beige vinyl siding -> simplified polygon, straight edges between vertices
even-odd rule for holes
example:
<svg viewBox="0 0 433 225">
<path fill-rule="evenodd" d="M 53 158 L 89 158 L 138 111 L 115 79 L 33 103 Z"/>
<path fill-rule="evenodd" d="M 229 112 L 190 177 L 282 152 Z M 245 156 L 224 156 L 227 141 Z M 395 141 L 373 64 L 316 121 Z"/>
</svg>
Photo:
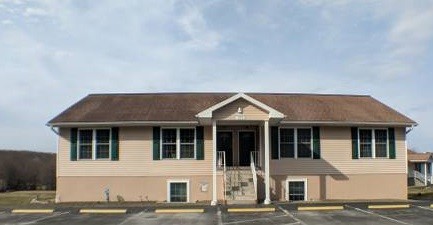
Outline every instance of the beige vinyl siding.
<svg viewBox="0 0 433 225">
<path fill-rule="evenodd" d="M 170 180 L 176 180 L 189 181 L 190 202 L 203 201 L 210 201 L 212 198 L 212 176 L 194 176 L 184 175 L 186 176 L 130 177 L 121 176 L 123 177 L 101 176 L 102 177 L 69 176 L 59 177 L 57 180 L 57 202 L 76 202 L 105 201 L 104 189 L 109 188 L 111 201 L 117 201 L 116 196 L 121 196 L 126 201 L 133 201 L 137 202 L 150 201 L 155 201 L 162 202 L 167 200 L 167 182 Z M 222 198 L 222 185 L 218 184 L 218 193 L 221 200 Z M 207 189 L 203 191 L 202 184 L 207 184 Z M 222 180 L 219 176 L 218 181 Z"/>
<path fill-rule="evenodd" d="M 212 175 L 212 130 L 209 126 L 204 128 L 204 138 L 205 156 L 204 160 L 185 159 L 179 160 L 153 160 L 152 139 L 152 127 L 121 127 L 119 130 L 119 161 L 101 160 L 86 160 L 70 161 L 70 129 L 66 128 L 60 129 L 58 176 L 166 176 L 189 175 Z"/>
<path fill-rule="evenodd" d="M 270 164 L 271 174 L 277 175 L 318 174 L 340 174 L 343 176 L 346 174 L 357 174 L 392 173 L 396 174 L 401 173 L 406 173 L 406 167 L 405 156 L 406 152 L 405 145 L 405 128 L 395 128 L 396 148 L 396 159 L 364 159 L 352 159 L 352 153 L 351 132 L 350 127 L 321 127 L 320 133 L 321 139 L 321 159 L 289 159 L 271 160 Z"/>
<path fill-rule="evenodd" d="M 383 199 L 398 199 L 402 200 L 407 198 L 407 179 L 405 174 L 377 174 L 351 174 L 344 178 L 338 176 L 328 175 L 272 175 L 270 181 L 271 193 L 271 199 L 273 200 L 286 201 L 287 183 L 286 183 L 288 179 L 307 179 L 307 200 L 311 200 L 315 201 L 320 200 L 360 200 Z M 262 183 L 258 186 L 259 198 L 264 199 L 264 184 Z"/>
<path fill-rule="evenodd" d="M 269 118 L 269 113 L 254 105 L 243 99 L 239 99 L 213 112 L 213 119 L 222 120 L 268 120 Z M 240 109 L 241 107 L 242 111 L 243 118 L 239 118 L 238 111 L 239 107 Z"/>
</svg>

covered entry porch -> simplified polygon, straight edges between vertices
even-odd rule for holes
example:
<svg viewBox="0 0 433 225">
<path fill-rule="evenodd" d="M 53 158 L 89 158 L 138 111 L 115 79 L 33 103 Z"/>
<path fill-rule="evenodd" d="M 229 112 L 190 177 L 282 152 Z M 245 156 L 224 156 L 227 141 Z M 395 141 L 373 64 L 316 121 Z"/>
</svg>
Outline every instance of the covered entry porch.
<svg viewBox="0 0 433 225">
<path fill-rule="evenodd" d="M 221 185 L 217 182 L 217 169 L 223 169 L 225 178 L 226 167 L 246 167 L 250 166 L 255 182 L 255 186 L 257 186 L 257 178 L 256 167 L 259 167 L 264 176 L 265 190 L 265 195 L 264 204 L 270 204 L 270 170 L 269 166 L 270 162 L 270 135 L 269 131 L 270 124 L 277 124 L 285 117 L 282 113 L 243 93 L 239 93 L 217 104 L 210 107 L 196 115 L 200 123 L 206 125 L 212 125 L 213 178 L 213 186 L 212 205 L 217 205 L 217 185 Z"/>
</svg>

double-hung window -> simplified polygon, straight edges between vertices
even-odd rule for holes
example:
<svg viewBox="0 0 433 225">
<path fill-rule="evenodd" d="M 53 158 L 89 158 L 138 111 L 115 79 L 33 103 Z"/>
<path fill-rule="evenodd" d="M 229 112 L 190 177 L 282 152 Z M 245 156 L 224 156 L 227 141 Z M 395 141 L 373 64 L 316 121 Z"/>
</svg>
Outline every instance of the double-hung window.
<svg viewBox="0 0 433 225">
<path fill-rule="evenodd" d="M 196 136 L 194 128 L 161 128 L 161 153 L 162 159 L 195 159 L 195 148 L 196 148 L 195 144 Z"/>
<path fill-rule="evenodd" d="M 388 157 L 388 133 L 387 129 L 359 129 L 359 154 L 360 158 L 384 158 Z"/>
<path fill-rule="evenodd" d="M 180 129 L 180 158 L 195 158 L 195 150 L 194 152 L 195 144 L 195 129 Z"/>
<path fill-rule="evenodd" d="M 312 156 L 312 140 L 311 129 L 297 129 L 297 142 L 298 158 L 311 158 Z"/>
<path fill-rule="evenodd" d="M 294 129 L 280 129 L 280 157 L 283 158 L 294 158 L 295 156 L 295 142 Z"/>
<path fill-rule="evenodd" d="M 93 157 L 93 130 L 89 129 L 90 130 L 80 130 L 79 133 L 79 159 L 92 159 Z"/>
<path fill-rule="evenodd" d="M 162 158 L 169 159 L 173 159 L 177 158 L 177 137 L 177 130 L 175 129 L 162 129 Z"/>
<path fill-rule="evenodd" d="M 79 136 L 78 141 L 78 159 L 85 159 L 89 160 L 96 159 L 110 159 L 110 141 L 111 129 L 80 129 L 78 133 Z"/>
<path fill-rule="evenodd" d="M 373 132 L 375 132 L 375 157 L 387 157 L 388 155 L 388 137 L 387 130 L 385 129 L 377 129 Z"/>
<path fill-rule="evenodd" d="M 279 138 L 280 158 L 312 158 L 312 128 L 280 128 L 279 133 Z"/>
<path fill-rule="evenodd" d="M 95 131 L 96 135 L 96 159 L 109 159 L 110 155 L 110 130 L 108 129 L 99 129 Z"/>
</svg>

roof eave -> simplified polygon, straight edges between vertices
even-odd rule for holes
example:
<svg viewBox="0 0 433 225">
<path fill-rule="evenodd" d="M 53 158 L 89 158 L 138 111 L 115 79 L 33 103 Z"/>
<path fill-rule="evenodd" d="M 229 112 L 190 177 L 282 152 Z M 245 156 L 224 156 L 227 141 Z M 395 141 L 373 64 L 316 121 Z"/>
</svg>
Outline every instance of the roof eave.
<svg viewBox="0 0 433 225">
<path fill-rule="evenodd" d="M 287 121 L 281 121 L 282 124 L 306 124 L 327 125 L 337 125 L 358 126 L 396 126 L 409 127 L 415 126 L 419 125 L 415 123 L 403 122 L 372 122 L 352 121 L 289 121 L 285 120 Z"/>
<path fill-rule="evenodd" d="M 46 125 L 50 127 L 83 127 L 96 126 L 137 126 L 148 125 L 146 126 L 155 125 L 197 125 L 200 123 L 197 121 L 116 121 L 112 122 L 59 122 L 47 123 Z"/>
</svg>

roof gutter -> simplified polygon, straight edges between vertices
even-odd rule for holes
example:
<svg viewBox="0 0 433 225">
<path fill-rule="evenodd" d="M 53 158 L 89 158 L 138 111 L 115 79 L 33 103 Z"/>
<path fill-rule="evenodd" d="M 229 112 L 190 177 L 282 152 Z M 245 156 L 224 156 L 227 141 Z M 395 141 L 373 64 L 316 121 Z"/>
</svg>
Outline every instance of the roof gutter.
<svg viewBox="0 0 433 225">
<path fill-rule="evenodd" d="M 416 125 L 412 125 L 406 132 L 406 134 L 410 133 L 414 128 L 414 127 L 418 125 L 419 124 L 414 124 Z"/>
<path fill-rule="evenodd" d="M 64 127 L 83 126 L 110 126 L 115 125 L 130 126 L 151 125 L 199 125 L 198 121 L 118 121 L 114 122 L 68 122 L 50 123 L 46 124 L 47 126 L 54 127 Z"/>
<path fill-rule="evenodd" d="M 279 123 L 288 125 L 289 124 L 293 124 L 297 125 L 302 124 L 306 124 L 327 125 L 344 125 L 349 126 L 353 125 L 360 126 L 360 125 L 367 126 L 373 126 L 371 125 L 378 126 L 398 126 L 413 127 L 418 125 L 415 123 L 408 123 L 388 122 L 360 122 L 340 121 L 282 121 Z"/>
<path fill-rule="evenodd" d="M 59 135 L 59 132 L 52 126 L 50 126 L 50 129 L 57 135 Z"/>
</svg>

